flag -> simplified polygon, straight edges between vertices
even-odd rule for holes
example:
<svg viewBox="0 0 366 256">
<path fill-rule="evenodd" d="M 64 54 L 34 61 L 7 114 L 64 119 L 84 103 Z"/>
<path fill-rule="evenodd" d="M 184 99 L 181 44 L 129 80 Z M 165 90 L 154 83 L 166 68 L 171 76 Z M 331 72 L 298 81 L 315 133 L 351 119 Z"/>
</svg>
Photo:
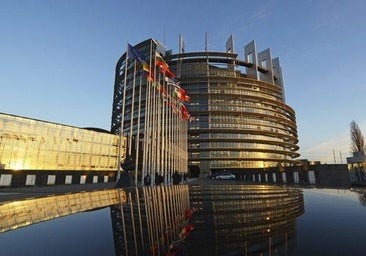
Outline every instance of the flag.
<svg viewBox="0 0 366 256">
<path fill-rule="evenodd" d="M 191 119 L 190 118 L 190 115 L 187 108 L 184 104 L 181 104 L 181 115 L 182 119 L 187 120 Z"/>
<path fill-rule="evenodd" d="M 151 82 L 155 81 L 154 69 L 149 69 L 146 76 L 148 81 Z"/>
<path fill-rule="evenodd" d="M 174 73 L 168 68 L 165 73 L 166 76 L 170 78 L 175 78 L 176 77 Z"/>
<path fill-rule="evenodd" d="M 134 47 L 129 44 L 128 45 L 128 55 L 130 58 L 134 58 L 135 59 L 141 63 L 145 62 L 144 57 L 139 53 L 138 52 Z"/>
<path fill-rule="evenodd" d="M 149 66 L 144 59 L 143 55 L 138 52 L 134 47 L 129 44 L 128 45 L 128 56 L 133 59 L 135 59 L 142 65 L 142 69 L 145 71 L 149 72 L 150 70 Z"/>
<path fill-rule="evenodd" d="M 170 70 L 168 65 L 162 56 L 157 52 L 156 53 L 156 60 L 155 65 L 159 67 L 160 68 L 160 72 L 164 74 L 168 77 L 173 78 L 175 78 L 175 74 Z"/>
<path fill-rule="evenodd" d="M 160 54 L 161 53 L 156 52 L 156 65 L 160 64 L 160 63 L 164 65 L 168 66 L 164 59 Z"/>
<path fill-rule="evenodd" d="M 179 98 L 178 99 L 185 102 L 190 101 L 190 97 L 187 95 L 186 96 L 186 91 L 180 87 L 175 87 L 173 93 L 173 95 L 171 95 L 175 98 Z"/>
<path fill-rule="evenodd" d="M 166 76 L 165 78 L 165 82 L 170 85 L 172 85 L 176 87 L 180 87 L 180 82 L 179 82 L 174 78 Z"/>
<path fill-rule="evenodd" d="M 142 69 L 147 72 L 151 71 L 150 70 L 149 65 L 145 62 L 143 63 L 142 64 Z"/>
<path fill-rule="evenodd" d="M 165 61 L 161 55 L 157 52 L 156 53 L 156 60 L 155 65 L 160 67 L 160 68 L 163 74 L 164 73 L 169 69 L 169 68 L 168 64 Z"/>
<path fill-rule="evenodd" d="M 180 88 L 179 91 L 179 96 L 178 98 L 183 101 L 189 101 L 190 99 L 190 98 L 187 94 L 186 96 L 186 91 L 184 89 Z"/>
<path fill-rule="evenodd" d="M 157 89 L 161 94 L 166 95 L 167 95 L 167 90 L 164 85 L 160 84 L 158 84 L 157 87 Z"/>
<path fill-rule="evenodd" d="M 167 104 L 169 104 L 175 114 L 177 114 L 178 110 L 177 106 L 176 101 L 171 101 Z"/>
</svg>

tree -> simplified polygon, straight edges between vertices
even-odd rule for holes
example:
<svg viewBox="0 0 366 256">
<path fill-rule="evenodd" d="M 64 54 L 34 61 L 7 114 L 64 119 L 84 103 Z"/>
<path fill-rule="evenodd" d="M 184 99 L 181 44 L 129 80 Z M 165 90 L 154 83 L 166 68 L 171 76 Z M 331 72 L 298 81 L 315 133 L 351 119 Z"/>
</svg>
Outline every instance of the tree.
<svg viewBox="0 0 366 256">
<path fill-rule="evenodd" d="M 355 121 L 352 121 L 350 125 L 351 139 L 351 148 L 352 152 L 363 152 L 364 154 L 364 138 L 358 125 Z"/>
</svg>

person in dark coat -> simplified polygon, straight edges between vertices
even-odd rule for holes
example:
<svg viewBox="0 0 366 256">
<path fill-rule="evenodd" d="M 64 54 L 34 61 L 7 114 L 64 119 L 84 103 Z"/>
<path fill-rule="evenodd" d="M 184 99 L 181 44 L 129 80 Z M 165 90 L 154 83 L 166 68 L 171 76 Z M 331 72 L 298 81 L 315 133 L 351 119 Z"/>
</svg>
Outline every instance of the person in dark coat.
<svg viewBox="0 0 366 256">
<path fill-rule="evenodd" d="M 144 185 L 147 186 L 151 185 L 151 177 L 149 173 L 149 171 L 144 178 Z"/>
<path fill-rule="evenodd" d="M 181 179 L 181 176 L 180 175 L 176 170 L 172 176 L 173 182 L 174 185 L 178 185 L 180 183 Z"/>
<path fill-rule="evenodd" d="M 121 174 L 119 179 L 117 183 L 116 184 L 115 188 L 129 187 L 134 186 L 133 178 L 132 177 L 128 170 L 124 170 Z"/>
<path fill-rule="evenodd" d="M 158 172 L 155 172 L 155 185 L 160 185 L 160 180 Z"/>
<path fill-rule="evenodd" d="M 114 188 L 130 187 L 135 185 L 132 177 L 129 171 L 134 170 L 134 163 L 132 157 L 129 155 L 127 155 L 124 161 L 121 165 L 123 172 L 121 172 L 119 179 L 116 184 Z"/>
</svg>

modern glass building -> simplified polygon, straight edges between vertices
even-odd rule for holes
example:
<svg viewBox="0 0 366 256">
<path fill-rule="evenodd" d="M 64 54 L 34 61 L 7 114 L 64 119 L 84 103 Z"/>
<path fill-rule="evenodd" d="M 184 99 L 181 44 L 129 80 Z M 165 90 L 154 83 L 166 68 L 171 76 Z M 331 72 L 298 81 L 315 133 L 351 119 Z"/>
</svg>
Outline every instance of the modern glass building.
<svg viewBox="0 0 366 256">
<path fill-rule="evenodd" d="M 90 178 L 94 182 L 107 181 L 114 178 L 117 168 L 118 157 L 119 136 L 103 130 L 94 128 L 81 128 L 27 118 L 23 117 L 0 113 L 0 169 L 1 173 L 0 182 L 0 186 L 10 186 L 16 182 L 16 185 L 55 184 L 85 183 Z M 126 150 L 122 150 L 122 158 Z M 122 149 L 124 149 L 124 139 Z"/>
<path fill-rule="evenodd" d="M 164 177 L 164 182 L 170 182 L 174 171 L 178 171 L 182 175 L 188 171 L 187 135 L 188 115 L 186 103 L 172 95 L 179 90 L 180 86 L 174 78 L 175 74 L 171 73 L 165 59 L 168 53 L 161 43 L 153 39 L 149 39 L 134 46 L 129 45 L 117 63 L 114 89 L 113 108 L 111 124 L 111 132 L 118 134 L 122 133 L 127 139 L 127 152 L 135 162 L 135 176 L 139 181 L 148 173 L 152 174 L 157 173 Z M 154 183 L 155 175 L 151 175 Z"/>
<path fill-rule="evenodd" d="M 207 50 L 200 52 L 186 52 L 181 37 L 179 45 L 180 53 L 167 55 L 171 69 L 177 73 L 179 81 L 190 97 L 190 113 L 196 120 L 189 123 L 188 136 L 189 166 L 193 169 L 200 169 L 200 176 L 204 177 L 217 171 L 230 170 L 238 174 L 247 171 L 276 167 L 281 168 L 293 164 L 298 156 L 298 141 L 295 111 L 286 104 L 281 67 L 278 58 L 272 59 L 270 49 L 257 53 L 254 40 L 244 47 L 244 56 L 242 60 L 234 51 L 234 41 L 232 35 L 226 43 L 226 52 L 212 52 Z"/>
<path fill-rule="evenodd" d="M 295 163 L 298 156 L 298 141 L 295 111 L 286 104 L 281 67 L 278 58 L 272 58 L 270 49 L 257 53 L 255 42 L 251 42 L 244 47 L 244 58 L 240 58 L 234 50 L 234 40 L 232 36 L 226 41 L 226 51 L 220 52 L 214 52 L 206 50 L 201 52 L 185 52 L 182 37 L 179 41 L 179 53 L 174 54 L 157 41 L 150 39 L 135 45 L 134 49 L 138 51 L 140 56 L 126 62 L 126 52 L 117 63 L 111 131 L 119 134 L 122 119 L 123 134 L 131 137 L 132 142 L 139 134 L 140 149 L 148 149 L 141 144 L 148 143 L 143 138 L 147 130 L 147 116 L 161 129 L 167 125 L 158 121 L 159 115 L 151 117 L 152 111 L 165 111 L 157 108 L 148 107 L 148 99 L 161 96 L 154 88 L 168 88 L 168 83 L 164 83 L 164 76 L 158 80 L 163 86 L 148 83 L 147 74 L 142 70 L 145 63 L 150 69 L 155 68 L 154 78 L 160 74 L 154 64 L 157 58 L 155 54 L 157 51 L 166 60 L 180 85 L 190 97 L 188 106 L 191 117 L 188 126 L 188 164 L 191 170 L 200 170 L 200 176 L 205 177 L 217 171 L 229 170 L 240 175 L 249 171 L 271 168 L 277 168 L 282 169 Z M 159 131 L 154 139 L 158 139 L 163 137 Z M 169 89 L 164 89 L 165 94 L 171 95 Z M 141 57 L 146 63 L 136 62 Z M 134 141 L 132 149 L 138 145 Z M 140 164 L 141 169 L 145 169 L 144 164 Z"/>
</svg>

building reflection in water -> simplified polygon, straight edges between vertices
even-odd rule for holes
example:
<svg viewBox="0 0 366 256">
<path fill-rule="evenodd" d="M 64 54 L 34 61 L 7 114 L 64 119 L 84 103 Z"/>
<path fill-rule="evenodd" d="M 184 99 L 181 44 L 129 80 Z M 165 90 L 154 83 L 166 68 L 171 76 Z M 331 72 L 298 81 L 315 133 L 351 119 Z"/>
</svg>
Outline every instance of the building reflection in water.
<svg viewBox="0 0 366 256">
<path fill-rule="evenodd" d="M 124 189 L 127 195 L 127 201 L 110 207 L 111 211 L 112 223 L 116 255 L 167 255 L 171 244 L 175 241 L 179 239 L 179 234 L 185 223 L 185 211 L 190 208 L 189 193 L 188 185 L 180 185 L 178 186 L 160 186 L 138 187 L 130 189 Z"/>
<path fill-rule="evenodd" d="M 296 218 L 304 213 L 304 201 L 302 191 L 294 188 L 271 186 L 239 185 L 210 185 L 206 186 L 189 186 L 189 201 L 185 190 L 180 191 L 177 186 L 158 186 L 154 188 L 140 188 L 128 193 L 127 203 L 110 207 L 111 211 L 115 243 L 116 255 L 167 255 L 170 245 L 179 239 L 179 232 L 184 224 L 184 210 L 190 207 L 198 208 L 190 222 L 196 227 L 189 237 L 183 242 L 178 255 L 291 255 L 294 250 L 296 241 Z M 176 187 L 171 191 L 169 187 Z"/>
<path fill-rule="evenodd" d="M 191 206 L 199 208 L 193 219 L 196 228 L 192 234 L 185 243 L 183 250 L 184 255 L 197 255 L 205 253 L 204 255 L 291 255 L 294 250 L 296 241 L 296 218 L 304 213 L 304 201 L 302 191 L 294 188 L 271 186 L 225 185 L 212 185 L 208 186 L 200 186 L 190 187 Z"/>
<path fill-rule="evenodd" d="M 218 185 L 196 186 L 180 185 L 172 186 L 137 187 L 131 189 L 98 191 L 69 194 L 5 203 L 0 206 L 0 232 L 4 232 L 18 228 L 67 215 L 109 206 L 111 210 L 115 249 L 116 255 L 167 255 L 172 244 L 180 246 L 180 255 L 293 255 L 296 241 L 296 218 L 304 213 L 304 201 L 301 189 L 285 187 L 253 185 Z M 197 208 L 188 224 L 192 224 L 196 227 L 182 243 L 176 243 L 182 239 L 179 235 L 186 224 L 186 209 Z M 365 196 L 362 192 L 360 201 L 365 202 Z"/>
</svg>

